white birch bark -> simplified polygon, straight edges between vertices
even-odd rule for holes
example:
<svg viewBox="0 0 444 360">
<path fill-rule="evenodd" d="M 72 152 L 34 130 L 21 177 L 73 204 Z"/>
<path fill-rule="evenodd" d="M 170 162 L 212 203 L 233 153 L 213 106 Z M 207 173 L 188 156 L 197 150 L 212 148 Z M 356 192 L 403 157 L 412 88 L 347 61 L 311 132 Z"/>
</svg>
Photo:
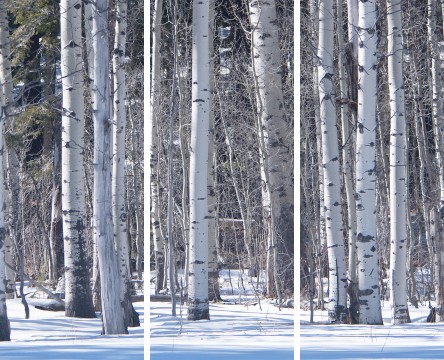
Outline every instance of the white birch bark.
<svg viewBox="0 0 444 360">
<path fill-rule="evenodd" d="M 65 312 L 66 316 L 91 318 L 96 317 L 93 307 L 89 279 L 88 265 L 86 259 L 85 203 L 83 170 L 84 126 L 83 70 L 81 34 L 82 7 L 80 0 L 63 0 L 60 5 L 61 23 L 61 64 L 63 97 L 62 130 L 62 201 L 65 271 Z"/>
<path fill-rule="evenodd" d="M 346 288 L 347 284 L 344 243 L 342 232 L 341 193 L 341 176 L 339 162 L 339 153 L 336 118 L 335 93 L 333 79 L 334 75 L 333 62 L 334 38 L 334 21 L 333 0 L 319 0 L 319 38 L 318 55 L 319 63 L 318 67 L 320 114 L 320 119 L 322 138 L 322 159 L 324 178 L 324 199 L 329 270 L 329 298 L 328 313 L 330 322 L 341 323 L 345 322 L 347 305 Z"/>
<path fill-rule="evenodd" d="M 210 110 L 209 71 L 209 0 L 193 0 L 192 41 L 193 52 L 192 59 L 192 109 L 190 171 L 190 253 L 188 301 L 188 320 L 210 319 L 208 297 L 208 209 L 207 186 L 209 114 Z"/>
<path fill-rule="evenodd" d="M 407 303 L 406 263 L 407 259 L 407 211 L 406 203 L 407 199 L 406 142 L 405 99 L 404 93 L 403 66 L 402 14 L 401 0 L 387 0 L 388 42 L 388 68 L 391 122 L 390 140 L 390 236 L 391 240 L 390 259 L 390 298 L 392 309 L 392 324 L 410 323 L 410 320 Z"/>
<path fill-rule="evenodd" d="M 7 113 L 5 113 L 7 101 L 5 95 L 5 89 L 4 85 L 8 77 L 7 73 L 10 73 L 9 62 L 4 60 L 9 58 L 9 45 L 7 48 L 4 44 L 9 44 L 9 24 L 4 0 L 0 0 L 0 42 L 3 46 L 0 50 L 0 101 L 1 108 L 0 119 L 0 341 L 10 341 L 10 333 L 11 331 L 7 313 L 6 297 L 7 283 L 6 279 L 5 252 L 6 229 L 5 228 L 5 203 L 4 174 L 3 162 L 4 146 L 4 132 Z"/>
<path fill-rule="evenodd" d="M 112 171 L 112 124 L 110 110 L 109 48 L 108 35 L 108 0 L 96 0 L 93 4 L 93 25 L 94 69 L 92 93 L 92 100 L 94 127 L 94 184 L 93 207 L 93 218 L 94 240 L 97 245 L 101 284 L 102 313 L 103 329 L 103 334 L 127 334 L 123 306 L 120 301 L 120 281 L 118 263 L 113 236 L 112 197 L 111 175 Z"/>
<path fill-rule="evenodd" d="M 376 23 L 377 15 L 375 3 L 371 1 L 359 2 L 359 34 L 360 44 L 358 54 L 358 118 L 356 142 L 356 195 L 357 217 L 357 248 L 359 297 L 360 309 L 359 319 L 360 323 L 373 325 L 382 324 L 379 281 L 379 273 L 377 253 L 376 224 L 376 121 L 376 97 L 377 93 L 376 70 L 377 61 L 376 54 Z"/>
<path fill-rule="evenodd" d="M 249 17 L 251 28 L 253 74 L 255 82 L 261 153 L 263 183 L 270 199 L 264 198 L 264 208 L 270 205 L 269 232 L 269 245 L 274 253 L 274 274 L 279 273 L 279 278 L 275 276 L 275 283 L 277 295 L 281 299 L 280 288 L 285 288 L 287 292 L 292 293 L 294 288 L 293 269 L 288 264 L 293 260 L 294 238 L 294 221 L 293 216 L 294 210 L 293 187 L 291 183 L 292 171 L 292 160 L 290 151 L 293 141 L 291 136 L 292 130 L 285 113 L 282 89 L 281 62 L 275 1 L 250 0 L 249 5 Z"/>
</svg>

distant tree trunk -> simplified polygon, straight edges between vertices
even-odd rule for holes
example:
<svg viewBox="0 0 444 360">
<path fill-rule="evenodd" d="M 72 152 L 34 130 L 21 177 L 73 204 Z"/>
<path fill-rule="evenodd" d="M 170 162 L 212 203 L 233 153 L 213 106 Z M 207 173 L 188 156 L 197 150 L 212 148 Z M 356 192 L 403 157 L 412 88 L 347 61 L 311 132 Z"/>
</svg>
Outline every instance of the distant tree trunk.
<svg viewBox="0 0 444 360">
<path fill-rule="evenodd" d="M 65 284 L 66 298 L 65 315 L 72 317 L 95 318 L 89 279 L 86 249 L 85 226 L 85 208 L 83 167 L 84 135 L 84 110 L 83 87 L 82 49 L 81 36 L 81 19 L 82 9 L 80 0 L 62 0 L 61 5 L 61 43 L 62 55 L 61 62 L 63 97 L 62 132 L 62 202 L 65 266 Z"/>
<path fill-rule="evenodd" d="M 444 175 L 443 152 L 443 124 L 444 126 L 443 112 L 441 71 L 441 66 L 440 51 L 438 46 L 437 29 L 437 20 L 439 16 L 438 0 L 428 0 L 428 24 L 427 24 L 429 43 L 429 49 L 431 57 L 431 75 L 432 97 L 432 111 L 435 146 L 435 156 L 439 175 L 440 197 L 439 204 L 432 204 L 430 211 L 430 232 L 431 242 L 433 249 L 433 262 L 434 266 L 433 273 L 433 283 L 435 290 L 436 305 L 437 309 L 436 316 L 436 322 L 444 322 L 444 233 L 443 235 L 444 226 L 442 217 L 444 210 Z"/>
<path fill-rule="evenodd" d="M 110 112 L 110 100 L 109 61 L 108 56 L 109 52 L 108 31 L 108 2 L 104 0 L 96 0 L 93 4 L 93 19 L 94 73 L 94 81 L 92 102 L 94 126 L 94 186 L 93 215 L 94 239 L 97 245 L 101 283 L 103 333 L 107 335 L 128 333 L 124 317 L 124 306 L 120 302 L 120 281 L 118 263 L 113 235 L 112 200 L 111 174 L 112 170 L 112 124 Z"/>
<path fill-rule="evenodd" d="M 275 1 L 261 2 L 254 0 L 249 2 L 249 17 L 252 34 L 251 41 L 253 71 L 256 91 L 257 109 L 262 154 L 264 183 L 270 200 L 269 237 L 270 250 L 273 254 L 275 273 L 279 275 L 274 282 L 279 300 L 284 296 L 283 289 L 287 295 L 294 293 L 293 255 L 294 251 L 294 221 L 293 216 L 294 210 L 293 187 L 291 182 L 292 174 L 292 159 L 289 151 L 293 143 L 291 126 L 286 116 L 282 88 L 281 62 Z"/>
<path fill-rule="evenodd" d="M 9 264 L 12 265 L 12 257 L 13 247 L 17 248 L 17 244 L 21 242 L 20 201 L 19 203 L 20 184 L 18 172 L 19 172 L 19 164 L 16 149 L 13 148 L 13 144 L 5 139 L 5 148 L 6 146 L 4 169 L 6 168 L 6 180 L 5 184 L 6 204 L 7 211 L 6 216 L 7 233 L 6 236 L 6 252 L 5 256 Z M 10 61 L 10 51 L 9 24 L 7 15 L 2 13 L 1 16 L 6 18 L 3 23 L 2 28 L 3 29 L 1 41 L 1 61 L 2 67 L 1 74 L 2 78 L 0 80 L 3 85 L 3 94 L 4 98 L 3 111 L 6 117 L 5 122 L 5 134 L 11 131 L 14 118 L 14 101 L 13 88 L 12 69 Z M 14 297 L 16 291 L 15 276 L 9 268 L 6 271 L 8 283 L 8 297 Z"/>
<path fill-rule="evenodd" d="M 403 71 L 403 64 L 402 17 L 401 0 L 387 0 L 388 39 L 388 70 L 391 114 L 390 147 L 390 235 L 391 239 L 390 258 L 390 272 L 391 290 L 390 298 L 392 309 L 392 318 L 393 324 L 409 323 L 410 319 L 407 304 L 407 282 L 406 277 L 407 245 L 407 194 L 406 133 L 405 106 Z"/>
<path fill-rule="evenodd" d="M 359 38 L 362 45 L 358 52 L 359 70 L 358 89 L 358 118 L 356 143 L 356 185 L 357 225 L 357 253 L 360 313 L 359 318 L 360 323 L 371 325 L 383 324 L 381 311 L 380 296 L 380 286 L 377 251 L 376 230 L 376 117 L 376 96 L 377 92 L 376 71 L 377 67 L 376 48 L 377 37 L 375 32 L 377 16 L 376 3 L 368 1 L 359 3 Z"/>
<path fill-rule="evenodd" d="M 215 130 L 214 111 L 212 106 L 210 106 L 208 141 L 208 215 L 208 241 L 209 245 L 208 252 L 208 266 L 209 270 L 208 274 L 209 282 L 208 286 L 209 296 L 209 301 L 217 301 L 221 300 L 219 288 L 219 273 L 217 260 L 216 235 L 217 233 L 216 228 L 217 224 L 216 217 L 216 205 L 217 199 L 215 191 L 216 170 L 214 161 L 215 145 Z M 210 61 L 209 68 L 209 87 L 210 97 L 213 97 L 214 91 L 214 53 L 213 42 L 215 18 L 214 13 L 215 0 L 210 0 L 209 9 L 209 57 Z M 209 104 L 213 104 L 212 99 Z"/>
<path fill-rule="evenodd" d="M 208 191 L 207 184 L 209 120 L 210 104 L 211 97 L 210 93 L 209 66 L 209 0 L 193 0 L 192 39 L 193 52 L 192 65 L 192 112 L 191 135 L 190 176 L 190 258 L 188 301 L 188 320 L 201 320 L 210 318 L 208 298 Z"/>
<path fill-rule="evenodd" d="M 319 21 L 317 0 L 310 0 L 310 13 L 312 30 L 311 39 L 311 43 L 313 51 L 313 67 L 312 72 L 314 106 L 316 145 L 316 152 L 321 158 L 322 150 L 321 125 L 320 120 L 319 96 L 318 75 L 318 62 L 317 53 L 318 43 Z M 317 253 L 316 260 L 318 283 L 318 307 L 324 310 L 324 303 L 322 279 L 322 272 L 321 270 L 323 266 L 322 249 L 326 247 L 325 222 L 324 189 L 324 171 L 322 161 L 318 161 L 318 193 L 319 205 L 316 209 L 316 215 L 318 219 L 317 224 L 319 231 L 317 232 L 318 240 L 313 249 Z"/>
<path fill-rule="evenodd" d="M 50 256 L 49 279 L 51 282 L 56 283 L 58 278 L 58 272 L 59 266 L 57 254 L 57 249 L 63 242 L 63 235 L 59 230 L 63 225 L 62 219 L 61 198 L 61 143 L 60 130 L 56 124 L 54 124 L 54 139 L 55 137 L 53 148 L 53 176 L 52 180 L 53 188 L 51 199 L 51 219 L 49 240 L 50 244 Z"/>
<path fill-rule="evenodd" d="M 159 151 L 158 146 L 158 113 L 160 106 L 160 58 L 161 24 L 163 1 L 161 0 L 154 1 L 153 20 L 152 58 L 151 97 L 151 126 L 150 167 L 151 170 L 150 177 L 151 213 L 151 226 L 154 246 L 155 258 L 155 292 L 157 295 L 163 287 L 165 266 L 165 257 L 164 246 L 160 232 L 160 220 L 158 210 L 159 205 L 158 162 Z"/>
<path fill-rule="evenodd" d="M 0 103 L 1 107 L 0 122 L 0 180 L 0 341 L 10 341 L 10 324 L 8 319 L 6 301 L 7 282 L 5 276 L 5 243 L 6 237 L 5 220 L 5 198 L 3 166 L 4 142 L 4 132 L 7 113 L 5 112 L 7 103 L 4 85 L 0 89 L 1 102 Z M 0 41 L 3 46 L 0 52 L 0 81 L 3 85 L 8 76 L 6 74 L 11 71 L 7 66 L 8 62 L 4 60 L 9 57 L 9 47 L 4 46 L 9 43 L 9 24 L 6 10 L 4 0 L 0 0 Z"/>
</svg>

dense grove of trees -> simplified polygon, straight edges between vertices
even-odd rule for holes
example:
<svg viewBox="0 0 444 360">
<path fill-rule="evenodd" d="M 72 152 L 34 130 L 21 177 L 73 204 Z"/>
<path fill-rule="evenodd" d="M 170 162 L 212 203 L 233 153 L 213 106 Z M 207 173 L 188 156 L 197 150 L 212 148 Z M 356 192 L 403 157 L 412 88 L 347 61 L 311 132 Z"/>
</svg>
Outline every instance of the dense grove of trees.
<svg viewBox="0 0 444 360">
<path fill-rule="evenodd" d="M 250 275 L 265 279 L 267 284 L 261 292 L 271 298 L 278 298 L 280 303 L 294 294 L 294 278 L 293 127 L 293 24 L 293 2 L 285 0 L 267 1 L 239 1 L 235 0 L 182 2 L 157 0 L 152 2 L 151 95 L 150 180 L 152 249 L 151 260 L 156 292 L 182 293 L 188 295 L 189 319 L 209 318 L 208 300 L 221 301 L 218 285 L 218 272 L 221 267 L 247 269 Z M 178 272 L 184 270 L 184 281 L 179 280 Z"/>
<path fill-rule="evenodd" d="M 130 302 L 132 272 L 142 281 L 143 263 L 143 108 L 143 1 L 132 0 L 84 2 L 77 0 L 59 0 L 15 1 L 5 0 L 0 2 L 0 74 L 1 134 L 0 138 L 2 186 L 0 190 L 0 283 L 6 286 L 6 298 L 21 296 L 28 317 L 29 311 L 23 291 L 23 280 L 30 279 L 52 293 L 56 287 L 65 294 L 65 299 L 56 299 L 65 306 L 66 316 L 95 317 L 95 311 L 102 311 L 104 334 L 125 333 L 128 326 L 135 326 L 139 322 Z M 1 288 L 0 306 L 1 340 L 9 340 L 9 326 L 3 324 L 7 319 L 4 292 Z M 15 280 L 21 281 L 20 294 L 16 294 Z"/>
<path fill-rule="evenodd" d="M 395 324 L 410 322 L 408 306 L 418 306 L 418 302 L 434 302 L 438 321 L 444 321 L 443 206 L 444 202 L 443 125 L 442 47 L 443 41 L 443 9 L 439 1 L 393 0 L 362 1 L 350 0 L 307 0 L 301 2 L 301 224 L 301 293 L 313 309 L 324 307 L 324 290 L 328 287 L 329 321 L 339 323 L 382 324 L 381 300 L 389 298 L 392 309 L 392 319 Z M 420 284 L 418 274 L 423 274 Z"/>
</svg>

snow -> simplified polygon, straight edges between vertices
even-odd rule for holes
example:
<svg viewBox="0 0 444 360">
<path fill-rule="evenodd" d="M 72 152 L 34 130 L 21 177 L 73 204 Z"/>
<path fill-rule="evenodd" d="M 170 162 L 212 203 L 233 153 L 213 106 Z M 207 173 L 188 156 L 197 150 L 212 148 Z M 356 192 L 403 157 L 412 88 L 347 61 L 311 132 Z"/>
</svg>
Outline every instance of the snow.
<svg viewBox="0 0 444 360">
<path fill-rule="evenodd" d="M 187 305 L 177 306 L 177 317 L 171 317 L 171 303 L 150 302 L 150 359 L 155 360 L 208 360 L 236 359 L 249 360 L 268 360 L 272 359 L 289 360 L 294 358 L 294 309 L 283 308 L 279 309 L 271 301 L 259 298 L 254 295 L 257 289 L 257 278 L 250 278 L 238 270 L 222 270 L 220 274 L 221 295 L 225 303 L 210 303 L 210 320 L 198 321 L 187 321 Z M 259 287 L 263 287 L 263 283 L 259 282 Z"/>
<path fill-rule="evenodd" d="M 426 319 L 429 312 L 428 303 L 424 303 L 417 310 L 413 306 L 409 307 L 410 316 L 412 320 L 412 324 L 396 325 L 391 325 L 391 311 L 388 302 L 383 303 L 383 312 L 384 326 L 348 325 L 326 325 L 327 319 L 327 311 L 315 311 L 314 325 L 309 324 L 309 311 L 301 310 L 300 315 L 300 358 L 304 360 L 313 359 L 352 359 L 356 360 L 371 359 L 444 359 L 444 323 L 427 323 Z"/>
<path fill-rule="evenodd" d="M 134 303 L 135 310 L 139 313 L 142 327 L 130 328 L 128 335 L 123 335 L 101 336 L 101 318 L 93 319 L 66 318 L 63 312 L 42 311 L 30 306 L 30 319 L 25 319 L 23 306 L 20 299 L 7 300 L 7 307 L 11 328 L 11 342 L 0 342 L 0 359 L 21 359 L 88 360 L 92 359 L 97 360 L 135 360 L 143 359 L 144 349 L 144 327 L 143 323 L 144 315 L 144 302 Z"/>
</svg>

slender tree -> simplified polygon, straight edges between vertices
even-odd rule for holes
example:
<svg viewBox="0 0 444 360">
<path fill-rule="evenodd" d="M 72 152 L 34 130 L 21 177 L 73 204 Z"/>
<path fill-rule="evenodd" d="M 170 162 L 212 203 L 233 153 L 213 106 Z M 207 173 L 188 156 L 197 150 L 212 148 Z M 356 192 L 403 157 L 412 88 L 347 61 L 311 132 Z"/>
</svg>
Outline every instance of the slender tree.
<svg viewBox="0 0 444 360">
<path fill-rule="evenodd" d="M 159 199 L 158 159 L 159 155 L 158 136 L 158 114 L 160 107 L 160 95 L 161 87 L 160 76 L 161 72 L 160 61 L 160 45 L 162 28 L 161 25 L 163 2 L 162 0 L 156 0 L 154 4 L 152 30 L 153 37 L 152 44 L 152 62 L 151 85 L 151 128 L 150 161 L 150 189 L 151 211 L 151 227 L 153 235 L 153 239 L 155 256 L 155 267 L 156 271 L 155 286 L 156 295 L 163 288 L 165 256 L 164 245 L 160 234 Z"/>
<path fill-rule="evenodd" d="M 322 146 L 322 162 L 324 170 L 324 199 L 329 266 L 329 321 L 343 323 L 346 317 L 346 288 L 347 284 L 346 273 L 344 243 L 342 232 L 342 220 L 340 190 L 341 186 L 341 176 L 339 162 L 339 156 L 335 102 L 335 93 L 333 81 L 334 72 L 333 65 L 334 23 L 333 0 L 320 0 L 319 5 L 319 40 L 318 53 L 319 63 L 318 67 L 320 114 Z"/>
<path fill-rule="evenodd" d="M 5 195 L 3 170 L 3 166 L 0 166 L 0 341 L 10 341 L 10 333 L 11 331 L 7 313 L 6 296 L 7 285 L 5 270 L 6 270 L 5 261 L 5 243 L 6 237 L 5 220 Z M 5 96 L 5 90 L 7 91 L 5 84 L 8 78 L 8 73 L 10 73 L 9 62 L 7 60 L 9 56 L 9 47 L 2 46 L 0 53 L 0 103 L 1 107 L 0 120 L 0 165 L 3 164 L 4 144 L 4 130 L 7 113 L 7 109 L 6 105 L 8 100 Z M 0 0 L 0 42 L 5 45 L 9 43 L 9 33 L 8 18 L 5 6 L 4 0 Z"/>
<path fill-rule="evenodd" d="M 208 284 L 208 195 L 207 183 L 209 120 L 210 107 L 209 54 L 209 0 L 193 0 L 192 38 L 193 53 L 192 64 L 192 114 L 191 137 L 190 174 L 190 240 L 188 306 L 188 320 L 194 320 L 209 319 Z"/>
<path fill-rule="evenodd" d="M 92 296 L 90 288 L 86 249 L 84 181 L 83 172 L 84 132 L 83 65 L 81 35 L 82 8 L 80 0 L 63 0 L 61 4 L 61 62 L 63 97 L 62 136 L 62 202 L 65 266 L 66 316 L 91 318 L 96 317 L 92 301 Z"/>
<path fill-rule="evenodd" d="M 391 248 L 390 269 L 391 291 L 390 295 L 392 310 L 392 319 L 394 324 L 409 323 L 410 319 L 407 304 L 406 271 L 407 249 L 406 198 L 407 194 L 406 181 L 407 177 L 406 168 L 406 138 L 405 103 L 403 73 L 403 64 L 402 17 L 401 0 L 387 0 L 388 37 L 388 74 L 389 78 L 391 125 L 390 135 L 391 139 L 390 144 L 390 226 Z"/>
</svg>

